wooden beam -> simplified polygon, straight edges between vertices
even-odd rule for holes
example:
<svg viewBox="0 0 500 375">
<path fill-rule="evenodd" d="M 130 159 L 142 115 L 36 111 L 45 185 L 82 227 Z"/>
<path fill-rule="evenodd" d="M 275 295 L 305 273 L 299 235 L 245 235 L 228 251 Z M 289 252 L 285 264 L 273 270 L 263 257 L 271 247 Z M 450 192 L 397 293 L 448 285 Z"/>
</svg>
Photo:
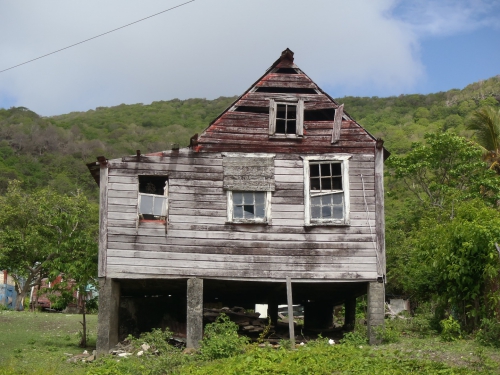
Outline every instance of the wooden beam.
<svg viewBox="0 0 500 375">
<path fill-rule="evenodd" d="M 107 163 L 101 163 L 100 168 L 100 195 L 99 218 L 99 245 L 98 268 L 98 277 L 106 277 L 106 270 L 107 248 L 107 242 L 108 232 L 107 234 L 108 226 L 107 222 L 108 220 L 108 167 Z"/>
<path fill-rule="evenodd" d="M 293 309 L 292 288 L 291 279 L 288 275 L 286 278 L 287 297 L 288 311 L 289 329 L 289 333 L 291 348 L 294 349 L 295 347 L 295 337 L 294 328 Z"/>
<path fill-rule="evenodd" d="M 341 104 L 335 111 L 334 121 L 333 125 L 331 142 L 332 144 L 338 142 L 340 138 L 340 132 L 342 124 L 342 120 L 344 112 L 343 109 L 345 104 Z"/>
<path fill-rule="evenodd" d="M 376 143 L 375 152 L 375 213 L 376 235 L 376 239 L 380 276 L 385 279 L 386 271 L 385 244 L 385 231 L 384 196 L 384 154 L 383 141 L 379 139 Z"/>
</svg>

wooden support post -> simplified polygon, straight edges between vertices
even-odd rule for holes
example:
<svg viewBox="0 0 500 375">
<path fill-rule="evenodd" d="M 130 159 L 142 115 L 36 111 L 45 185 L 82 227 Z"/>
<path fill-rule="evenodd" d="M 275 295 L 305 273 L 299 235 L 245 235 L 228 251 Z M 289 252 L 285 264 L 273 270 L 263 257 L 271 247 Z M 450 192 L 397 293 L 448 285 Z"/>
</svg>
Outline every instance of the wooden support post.
<svg viewBox="0 0 500 375">
<path fill-rule="evenodd" d="M 288 311 L 289 329 L 289 333 L 291 348 L 294 349 L 295 347 L 295 343 L 294 322 L 293 309 L 292 288 L 291 279 L 292 278 L 288 277 L 286 278 L 287 296 Z"/>
<path fill-rule="evenodd" d="M 203 335 L 203 279 L 195 278 L 191 278 L 187 280 L 187 325 L 186 329 L 187 333 L 186 348 L 199 348 Z"/>
<path fill-rule="evenodd" d="M 119 316 L 120 294 L 120 284 L 116 280 L 102 277 L 104 278 L 99 278 L 99 301 L 98 320 L 97 345 L 97 356 L 108 354 L 109 350 L 115 346 L 118 342 L 119 336 Z"/>
</svg>

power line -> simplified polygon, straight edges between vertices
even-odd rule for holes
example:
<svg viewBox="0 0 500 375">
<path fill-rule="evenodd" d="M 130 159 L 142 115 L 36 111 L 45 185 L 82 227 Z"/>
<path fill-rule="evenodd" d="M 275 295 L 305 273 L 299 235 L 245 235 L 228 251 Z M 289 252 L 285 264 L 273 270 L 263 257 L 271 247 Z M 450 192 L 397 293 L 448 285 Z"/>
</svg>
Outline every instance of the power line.
<svg viewBox="0 0 500 375">
<path fill-rule="evenodd" d="M 4 72 L 11 69 L 27 64 L 34 61 L 45 57 L 62 51 L 78 45 L 89 41 L 105 35 L 132 25 L 161 14 L 175 9 L 195 1 L 196 0 L 191 0 L 181 4 L 165 10 L 144 18 L 114 29 L 98 35 L 90 38 L 71 45 L 49 53 L 27 61 L 8 68 L 0 71 L 0 73 Z"/>
</svg>

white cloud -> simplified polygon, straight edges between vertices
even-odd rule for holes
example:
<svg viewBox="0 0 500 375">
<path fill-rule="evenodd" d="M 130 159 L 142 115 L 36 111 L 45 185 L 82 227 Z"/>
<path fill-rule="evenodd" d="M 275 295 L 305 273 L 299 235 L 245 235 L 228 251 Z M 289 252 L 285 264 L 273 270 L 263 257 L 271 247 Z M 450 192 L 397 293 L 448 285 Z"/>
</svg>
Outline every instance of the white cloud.
<svg viewBox="0 0 500 375">
<path fill-rule="evenodd" d="M 395 13 L 399 15 L 415 32 L 421 36 L 446 36 L 474 30 L 483 27 L 500 27 L 500 21 L 499 15 L 500 7 L 500 3 L 496 0 L 414 0 L 412 1 L 401 1 Z"/>
<path fill-rule="evenodd" d="M 104 106 L 178 98 L 201 97 L 211 98 L 241 94 L 278 58 L 281 51 L 289 46 L 295 53 L 296 63 L 322 87 L 374 87 L 380 92 L 408 91 L 423 75 L 423 68 L 418 57 L 420 23 L 411 21 L 409 14 L 416 8 L 394 0 L 311 0 L 256 0 L 244 2 L 227 0 L 198 0 L 188 5 L 51 56 L 0 74 L 0 95 L 16 98 L 15 105 L 22 105 L 45 115 L 49 115 Z M 3 2 L 0 6 L 0 34 L 8 37 L 0 39 L 0 70 L 158 12 L 183 2 L 151 0 L 147 2 L 110 0 L 105 2 L 94 0 L 83 2 L 33 1 Z M 433 25 L 426 26 L 429 31 L 449 28 L 428 1 L 429 13 L 420 8 L 423 19 L 431 20 Z M 454 25 L 471 16 L 456 12 Z"/>
</svg>

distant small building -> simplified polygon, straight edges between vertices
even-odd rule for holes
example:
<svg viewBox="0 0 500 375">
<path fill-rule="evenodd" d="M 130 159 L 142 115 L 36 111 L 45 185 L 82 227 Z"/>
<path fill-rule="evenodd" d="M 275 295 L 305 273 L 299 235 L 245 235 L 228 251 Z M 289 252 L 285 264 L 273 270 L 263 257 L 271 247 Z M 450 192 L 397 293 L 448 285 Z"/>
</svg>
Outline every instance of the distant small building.
<svg viewBox="0 0 500 375">
<path fill-rule="evenodd" d="M 202 333 L 203 304 L 215 303 L 252 309 L 257 304 L 267 304 L 271 320 L 277 322 L 278 305 L 287 303 L 286 279 L 290 277 L 293 285 L 293 302 L 304 306 L 304 329 L 320 329 L 333 326 L 333 306 L 345 304 L 347 326 L 354 326 L 356 297 L 368 294 L 368 329 L 371 343 L 376 339 L 372 328 L 384 323 L 385 248 L 383 162 L 388 155 L 381 140 L 377 140 L 344 111 L 344 107 L 319 88 L 294 62 L 293 52 L 287 49 L 261 77 L 199 135 L 192 136 L 189 147 L 142 155 L 138 149 L 136 155 L 109 160 L 102 156 L 87 166 L 100 187 L 99 277 L 100 281 L 99 320 L 97 351 L 102 354 L 128 334 L 173 324 L 186 327 L 187 345 L 197 347 Z"/>
<path fill-rule="evenodd" d="M 10 309 L 15 309 L 15 305 L 17 294 L 16 292 L 14 279 L 10 276 L 6 270 L 2 270 L 2 282 L 0 285 L 0 305 L 4 306 Z"/>
</svg>

